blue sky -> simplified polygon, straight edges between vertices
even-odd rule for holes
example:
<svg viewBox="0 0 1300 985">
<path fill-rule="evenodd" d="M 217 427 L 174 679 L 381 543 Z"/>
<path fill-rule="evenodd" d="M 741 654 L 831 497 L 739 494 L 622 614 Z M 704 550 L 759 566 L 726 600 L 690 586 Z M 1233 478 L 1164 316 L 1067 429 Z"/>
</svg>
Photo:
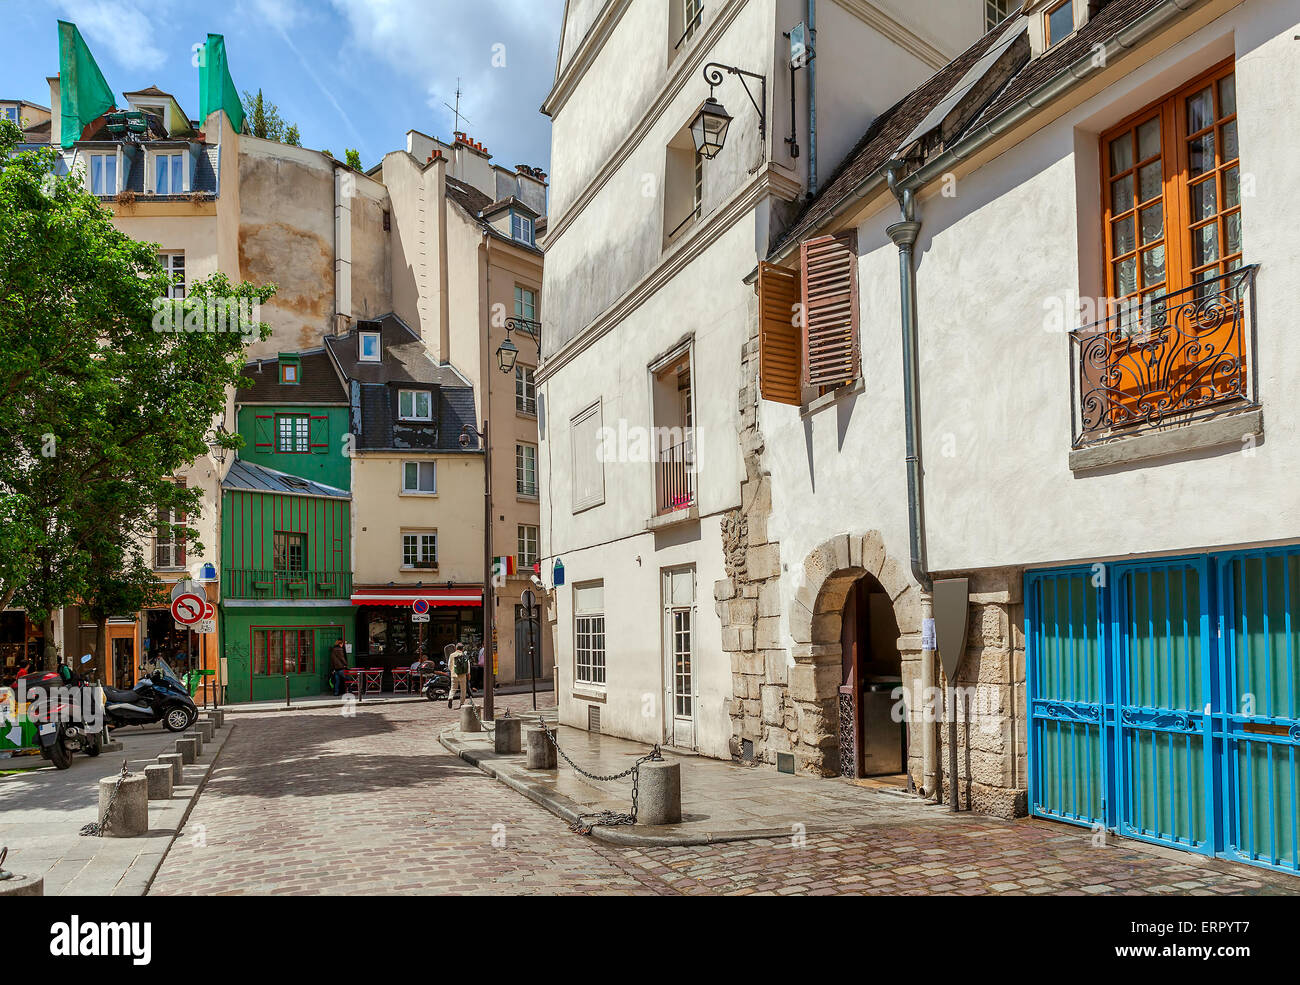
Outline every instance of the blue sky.
<svg viewBox="0 0 1300 985">
<path fill-rule="evenodd" d="M 450 140 L 453 114 L 442 103 L 454 104 L 458 76 L 462 84 L 461 112 L 471 123 L 463 128 L 486 145 L 498 165 L 533 164 L 549 170 L 549 122 L 538 110 L 552 82 L 564 0 L 147 0 L 0 0 L 0 22 L 6 26 L 0 69 L 0 98 L 22 98 L 48 106 L 47 76 L 58 74 L 57 19 L 76 22 L 116 94 L 155 85 L 174 94 L 192 119 L 198 116 L 198 73 L 191 63 L 191 46 L 212 33 L 224 34 L 234 81 L 240 90 L 261 88 L 287 121 L 298 123 L 304 146 L 330 150 L 340 159 L 346 147 L 357 147 L 367 169 L 389 151 L 403 147 L 407 129 L 416 129 Z"/>
</svg>

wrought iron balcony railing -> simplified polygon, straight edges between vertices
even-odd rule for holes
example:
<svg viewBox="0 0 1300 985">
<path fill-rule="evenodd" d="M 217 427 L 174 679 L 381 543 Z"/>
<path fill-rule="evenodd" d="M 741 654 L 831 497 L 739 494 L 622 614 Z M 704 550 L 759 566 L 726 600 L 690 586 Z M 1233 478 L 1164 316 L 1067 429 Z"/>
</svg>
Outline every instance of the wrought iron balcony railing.
<svg viewBox="0 0 1300 985">
<path fill-rule="evenodd" d="M 223 568 L 222 575 L 222 598 L 253 599 L 329 599 L 350 597 L 352 589 L 352 573 L 348 571 L 297 571 Z"/>
<path fill-rule="evenodd" d="M 1228 410 L 1247 409 L 1258 405 L 1258 374 L 1256 366 L 1255 264 L 1138 305 L 1118 305 L 1105 319 L 1070 333 L 1073 447 L 1080 447 L 1168 426 L 1185 424 Z"/>
<path fill-rule="evenodd" d="M 689 438 L 659 451 L 659 458 L 656 464 L 657 474 L 657 515 L 662 515 L 689 508 L 695 504 L 694 474 L 695 466 L 693 440 Z"/>
</svg>

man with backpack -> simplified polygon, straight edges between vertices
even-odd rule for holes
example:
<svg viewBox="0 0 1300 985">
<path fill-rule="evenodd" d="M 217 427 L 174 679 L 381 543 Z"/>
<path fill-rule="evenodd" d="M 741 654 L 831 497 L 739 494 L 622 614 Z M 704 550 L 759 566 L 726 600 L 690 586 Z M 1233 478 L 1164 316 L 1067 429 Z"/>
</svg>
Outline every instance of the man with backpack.
<svg viewBox="0 0 1300 985">
<path fill-rule="evenodd" d="M 462 706 L 469 695 L 468 677 L 470 669 L 469 657 L 461 644 L 457 643 L 450 653 L 448 670 L 451 676 L 452 682 L 448 692 L 448 708 L 452 708 L 452 688 L 457 692 Z"/>
</svg>

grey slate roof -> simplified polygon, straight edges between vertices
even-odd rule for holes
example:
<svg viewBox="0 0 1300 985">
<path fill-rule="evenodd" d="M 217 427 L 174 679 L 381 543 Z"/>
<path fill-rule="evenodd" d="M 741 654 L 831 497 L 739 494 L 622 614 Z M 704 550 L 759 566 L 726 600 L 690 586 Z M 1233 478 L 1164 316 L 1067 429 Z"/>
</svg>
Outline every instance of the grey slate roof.
<svg viewBox="0 0 1300 985">
<path fill-rule="evenodd" d="M 346 336 L 325 338 L 325 345 L 348 382 L 352 432 L 356 434 L 358 451 L 399 450 L 478 453 L 477 443 L 469 449 L 461 449 L 458 438 L 464 425 L 475 423 L 473 387 L 450 366 L 437 363 L 428 353 L 421 338 L 393 313 L 372 322 L 359 322 Z M 398 390 L 410 388 L 431 391 L 434 413 L 432 422 L 409 422 L 397 420 Z M 377 362 L 359 360 L 359 334 L 377 324 L 381 335 L 381 359 Z"/>
<path fill-rule="evenodd" d="M 1110 0 L 1076 33 L 1033 58 L 1023 59 L 1006 79 L 997 79 L 996 91 L 984 92 L 967 77 L 1010 32 L 1024 31 L 1024 18 L 1013 14 L 915 90 L 877 117 L 816 197 L 807 205 L 768 254 L 780 253 L 786 245 L 806 238 L 833 215 L 835 208 L 865 182 L 881 172 L 883 165 L 914 141 L 926 136 L 921 132 L 955 102 L 963 85 L 983 99 L 952 133 L 943 134 L 943 144 L 949 145 L 1010 107 L 1102 44 L 1106 44 L 1163 0 Z M 941 149 L 933 140 L 927 142 L 932 150 Z"/>
<path fill-rule="evenodd" d="M 244 366 L 243 376 L 253 382 L 238 388 L 235 402 L 243 404 L 318 404 L 343 406 L 348 403 L 347 391 L 340 380 L 332 362 L 323 348 L 300 353 L 300 383 L 296 385 L 279 383 L 279 359 L 266 359 L 256 362 Z"/>
<path fill-rule="evenodd" d="M 291 475 L 236 458 L 222 483 L 222 488 L 228 489 L 351 500 L 351 492 Z"/>
</svg>

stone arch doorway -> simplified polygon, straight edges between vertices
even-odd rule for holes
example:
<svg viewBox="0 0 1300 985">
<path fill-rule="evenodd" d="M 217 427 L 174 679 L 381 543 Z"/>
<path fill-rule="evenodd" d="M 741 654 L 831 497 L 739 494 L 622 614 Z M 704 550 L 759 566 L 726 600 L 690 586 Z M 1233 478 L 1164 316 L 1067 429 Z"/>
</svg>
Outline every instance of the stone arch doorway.
<svg viewBox="0 0 1300 985">
<path fill-rule="evenodd" d="M 897 775 L 905 772 L 906 733 L 902 721 L 896 721 L 893 713 L 896 689 L 902 685 L 902 663 L 898 648 L 899 630 L 891 599 L 875 576 L 865 573 L 850 585 L 841 615 L 841 682 L 838 701 L 840 775 L 850 778 Z"/>
<path fill-rule="evenodd" d="M 789 673 L 790 696 L 799 715 L 799 740 L 795 749 L 797 770 L 807 774 L 830 776 L 841 775 L 841 689 L 845 684 L 845 609 L 853 592 L 855 612 L 859 593 L 865 594 L 868 611 L 876 610 L 881 653 L 872 652 L 868 665 L 898 674 L 905 689 L 913 688 L 920 670 L 920 591 L 908 574 L 907 566 L 888 556 L 878 530 L 861 534 L 840 534 L 809 552 L 802 565 L 802 581 L 790 606 L 790 623 L 794 661 Z M 905 750 L 911 769 L 916 770 L 919 748 Z M 844 743 L 852 762 L 857 755 L 857 739 Z M 886 636 L 892 635 L 897 654 L 887 654 Z"/>
</svg>

